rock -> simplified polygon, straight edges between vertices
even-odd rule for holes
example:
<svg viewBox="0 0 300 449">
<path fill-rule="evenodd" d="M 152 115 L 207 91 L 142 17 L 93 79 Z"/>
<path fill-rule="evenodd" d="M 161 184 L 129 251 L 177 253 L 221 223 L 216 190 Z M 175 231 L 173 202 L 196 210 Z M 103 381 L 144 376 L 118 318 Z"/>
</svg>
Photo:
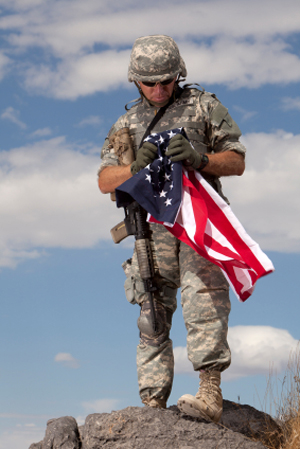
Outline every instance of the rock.
<svg viewBox="0 0 300 449">
<path fill-rule="evenodd" d="M 220 448 L 241 449 L 260 449 L 264 448 L 263 444 L 249 440 L 241 434 L 234 432 L 214 423 L 185 416 L 180 413 L 176 406 L 165 410 L 153 409 L 149 407 L 129 407 L 125 409 L 109 414 L 94 414 L 88 416 L 85 423 L 84 438 L 84 449 L 97 449 L 101 448 L 118 449 L 146 449 L 150 448 L 173 449 L 194 448 L 215 449 L 218 444 Z"/>
<path fill-rule="evenodd" d="M 224 401 L 224 411 L 219 424 L 183 415 L 176 406 L 172 406 L 165 410 L 155 409 L 148 407 L 128 407 L 122 410 L 109 413 L 97 413 L 89 415 L 86 419 L 84 426 L 80 426 L 80 431 L 73 417 L 64 417 L 48 421 L 44 440 L 39 443 L 32 444 L 29 449 L 147 449 L 214 449 L 218 447 L 224 449 L 264 449 L 269 440 L 264 439 L 265 435 L 271 428 L 272 433 L 276 432 L 276 438 L 280 439 L 280 428 L 270 416 L 247 405 L 236 404 L 229 401 Z"/>
<path fill-rule="evenodd" d="M 76 420 L 72 417 L 61 417 L 63 418 L 52 419 L 47 422 L 47 427 L 44 439 L 42 443 L 41 449 L 81 449 L 81 443 L 78 428 Z"/>
<path fill-rule="evenodd" d="M 262 442 L 266 445 L 276 448 L 279 448 L 282 441 L 282 429 L 268 414 L 261 412 L 248 405 L 242 405 L 224 400 L 223 403 L 223 412 L 220 423 L 234 431 L 242 434 L 248 437 Z"/>
<path fill-rule="evenodd" d="M 29 449 L 43 449 L 42 446 L 42 442 L 38 442 L 40 443 L 34 443 L 30 445 Z"/>
</svg>

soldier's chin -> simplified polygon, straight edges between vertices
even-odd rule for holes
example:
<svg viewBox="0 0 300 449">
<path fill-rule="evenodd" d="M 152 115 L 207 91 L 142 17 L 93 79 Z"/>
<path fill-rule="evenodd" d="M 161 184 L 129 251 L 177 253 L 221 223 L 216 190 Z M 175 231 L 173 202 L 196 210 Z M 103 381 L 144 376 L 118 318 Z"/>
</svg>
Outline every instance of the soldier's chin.
<svg viewBox="0 0 300 449">
<path fill-rule="evenodd" d="M 155 101 L 150 101 L 151 104 L 157 107 L 162 107 L 166 105 L 168 103 L 169 99 L 164 100 L 159 102 Z"/>
</svg>

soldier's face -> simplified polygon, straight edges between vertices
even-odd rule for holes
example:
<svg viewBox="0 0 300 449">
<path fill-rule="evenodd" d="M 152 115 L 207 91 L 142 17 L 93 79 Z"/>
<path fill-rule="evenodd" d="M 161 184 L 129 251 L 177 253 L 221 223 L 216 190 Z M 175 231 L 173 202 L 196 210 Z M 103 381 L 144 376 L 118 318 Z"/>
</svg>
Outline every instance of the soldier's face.
<svg viewBox="0 0 300 449">
<path fill-rule="evenodd" d="M 174 90 L 174 87 L 176 79 L 175 77 L 170 83 L 171 84 L 163 85 L 159 83 L 158 82 L 155 86 L 151 87 L 145 85 L 144 83 L 140 82 L 139 83 L 141 89 L 146 98 L 154 105 L 160 107 L 161 107 L 168 103 L 169 100 Z"/>
</svg>

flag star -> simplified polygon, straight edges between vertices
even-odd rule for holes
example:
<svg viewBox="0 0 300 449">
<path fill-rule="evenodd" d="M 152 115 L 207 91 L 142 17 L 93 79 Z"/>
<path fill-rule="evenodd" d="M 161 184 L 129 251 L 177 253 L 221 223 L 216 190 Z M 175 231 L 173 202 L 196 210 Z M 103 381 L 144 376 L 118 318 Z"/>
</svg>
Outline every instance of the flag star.
<svg viewBox="0 0 300 449">
<path fill-rule="evenodd" d="M 149 170 L 150 172 L 154 172 L 153 171 L 151 168 L 151 164 L 148 164 L 145 168 Z"/>
<path fill-rule="evenodd" d="M 171 177 L 171 175 L 169 175 L 166 173 L 164 174 L 164 178 L 166 181 L 170 181 Z"/>
<path fill-rule="evenodd" d="M 163 190 L 160 192 L 160 197 L 166 197 L 167 192 Z"/>
<path fill-rule="evenodd" d="M 170 139 L 176 135 L 176 133 L 173 133 L 172 129 L 168 134 L 169 135 L 169 139 Z"/>
<path fill-rule="evenodd" d="M 148 135 L 150 136 L 147 136 L 144 140 L 144 142 L 148 141 L 152 139 L 152 136 Z"/>
<path fill-rule="evenodd" d="M 165 202 L 163 203 L 167 206 L 166 207 L 170 205 L 171 205 L 172 199 L 167 198 Z"/>
<path fill-rule="evenodd" d="M 169 188 L 171 189 L 169 190 L 173 190 L 174 186 L 173 183 L 171 183 Z"/>
<path fill-rule="evenodd" d="M 163 160 L 163 157 L 161 156 L 160 155 L 159 159 L 162 163 Z"/>
<path fill-rule="evenodd" d="M 172 172 L 174 169 L 174 164 L 172 164 L 170 168 Z"/>
<path fill-rule="evenodd" d="M 151 175 L 150 174 L 146 174 L 146 176 L 145 180 L 149 182 L 150 184 L 151 182 Z"/>
<path fill-rule="evenodd" d="M 161 143 L 163 143 L 165 139 L 164 139 L 162 135 L 161 134 L 159 141 Z"/>
</svg>

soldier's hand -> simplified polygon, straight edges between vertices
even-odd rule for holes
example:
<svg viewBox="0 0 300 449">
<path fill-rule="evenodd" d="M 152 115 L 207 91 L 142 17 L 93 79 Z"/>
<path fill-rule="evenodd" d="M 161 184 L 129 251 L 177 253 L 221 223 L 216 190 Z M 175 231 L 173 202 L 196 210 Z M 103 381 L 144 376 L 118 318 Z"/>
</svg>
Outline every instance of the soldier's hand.
<svg viewBox="0 0 300 449">
<path fill-rule="evenodd" d="M 168 149 L 166 154 L 170 159 L 173 162 L 183 161 L 183 163 L 186 167 L 190 166 L 196 169 L 201 165 L 202 161 L 202 155 L 197 152 L 190 144 L 186 138 L 182 134 L 178 134 L 171 138 Z"/>
<path fill-rule="evenodd" d="M 149 142 L 144 142 L 141 148 L 138 150 L 136 160 L 131 164 L 131 168 L 130 169 L 133 176 L 135 174 L 143 168 L 145 168 L 147 165 L 152 163 L 157 156 L 157 152 L 158 150 L 157 146 Z"/>
</svg>

